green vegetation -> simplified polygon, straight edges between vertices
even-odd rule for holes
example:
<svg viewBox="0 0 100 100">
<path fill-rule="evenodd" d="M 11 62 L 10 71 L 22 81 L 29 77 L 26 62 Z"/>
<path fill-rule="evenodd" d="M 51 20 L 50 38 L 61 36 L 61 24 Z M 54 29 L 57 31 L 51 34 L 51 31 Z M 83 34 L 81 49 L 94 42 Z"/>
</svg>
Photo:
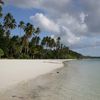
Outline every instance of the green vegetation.
<svg viewBox="0 0 100 100">
<path fill-rule="evenodd" d="M 0 49 L 0 59 L 4 54 L 4 53 L 2 49 Z"/>
<path fill-rule="evenodd" d="M 39 35 L 40 35 L 41 31 L 39 27 L 35 27 L 30 23 L 24 23 L 24 21 L 20 21 L 18 25 L 17 24 L 15 19 L 10 12 L 5 15 L 3 15 L 2 10 L 2 6 L 0 6 L 0 17 L 2 21 L 0 23 L 0 57 L 4 58 L 15 59 L 59 59 L 76 58 L 82 58 L 82 55 L 75 52 L 74 52 L 67 47 L 62 44 L 61 43 L 61 38 L 59 37 L 55 38 L 57 39 L 52 38 L 49 36 L 47 36 L 42 39 L 41 39 Z M 17 27 L 19 30 L 19 36 L 13 35 L 12 30 L 16 29 Z"/>
</svg>

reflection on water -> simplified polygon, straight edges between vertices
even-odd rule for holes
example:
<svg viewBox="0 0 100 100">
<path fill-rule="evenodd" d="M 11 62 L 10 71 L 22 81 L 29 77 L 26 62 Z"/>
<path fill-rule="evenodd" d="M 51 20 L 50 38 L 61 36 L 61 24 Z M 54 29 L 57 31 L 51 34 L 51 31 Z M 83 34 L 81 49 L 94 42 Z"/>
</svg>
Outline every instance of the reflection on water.
<svg viewBox="0 0 100 100">
<path fill-rule="evenodd" d="M 100 100 L 100 60 L 78 60 L 80 61 L 75 60 L 75 61 L 66 62 L 64 68 L 58 70 L 59 72 L 60 73 L 56 75 L 52 75 L 47 78 L 51 78 L 51 81 L 46 83 L 43 89 L 43 86 L 41 86 L 42 88 L 38 93 L 39 96 L 33 100 Z"/>
</svg>

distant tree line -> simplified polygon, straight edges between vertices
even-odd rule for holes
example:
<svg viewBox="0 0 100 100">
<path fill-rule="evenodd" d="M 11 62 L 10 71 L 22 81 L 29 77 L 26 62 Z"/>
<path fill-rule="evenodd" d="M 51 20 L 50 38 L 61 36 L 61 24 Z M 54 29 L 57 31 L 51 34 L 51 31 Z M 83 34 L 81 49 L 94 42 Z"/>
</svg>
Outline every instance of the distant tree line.
<svg viewBox="0 0 100 100">
<path fill-rule="evenodd" d="M 40 28 L 38 27 L 33 26 L 31 23 L 24 23 L 24 21 L 20 21 L 18 25 L 17 24 L 15 19 L 10 12 L 5 15 L 3 15 L 2 8 L 2 6 L 0 6 L 0 58 L 17 59 L 59 59 L 76 58 L 81 58 L 82 56 L 81 54 L 74 52 L 67 47 L 65 45 L 61 44 L 61 39 L 62 38 L 58 37 L 56 39 L 49 37 L 51 36 L 46 36 L 41 39 L 39 35 L 41 32 Z M 12 30 L 16 29 L 14 28 L 19 28 L 19 35 L 12 35 Z"/>
</svg>

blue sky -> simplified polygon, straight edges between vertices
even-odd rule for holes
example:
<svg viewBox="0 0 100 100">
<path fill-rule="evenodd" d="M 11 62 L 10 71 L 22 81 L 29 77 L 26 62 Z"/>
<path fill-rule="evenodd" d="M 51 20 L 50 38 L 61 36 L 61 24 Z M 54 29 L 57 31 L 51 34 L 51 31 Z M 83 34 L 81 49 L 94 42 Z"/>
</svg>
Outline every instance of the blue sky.
<svg viewBox="0 0 100 100">
<path fill-rule="evenodd" d="M 7 5 L 6 6 L 5 5 L 3 9 L 4 15 L 9 12 L 13 15 L 16 20 L 17 24 L 21 21 L 24 21 L 26 23 L 30 22 L 31 23 L 34 25 L 32 21 L 31 21 L 29 17 L 33 15 L 34 16 L 37 12 L 40 13 L 45 13 L 43 10 L 35 8 L 25 9 L 27 8 L 21 8 L 14 6 L 13 6 L 9 5 L 11 6 Z M 20 33 L 19 34 L 20 30 L 18 29 L 16 29 L 12 31 L 13 34 L 11 35 L 19 35 Z M 49 33 L 43 32 L 40 34 L 41 38 L 42 38 L 48 34 L 49 35 L 51 34 Z M 37 26 L 38 26 L 38 25 L 37 24 Z"/>
<path fill-rule="evenodd" d="M 100 56 L 100 27 L 100 1 L 90 0 L 62 0 L 58 2 L 58 0 L 4 0 L 5 4 L 4 9 L 4 14 L 6 14 L 8 12 L 12 13 L 18 24 L 22 19 L 25 23 L 29 22 L 33 23 L 35 26 L 39 26 L 41 28 L 42 32 L 42 33 L 40 36 L 42 37 L 46 35 L 50 35 L 55 38 L 56 37 L 60 36 L 62 40 L 62 44 L 63 43 L 68 46 L 72 49 L 85 55 L 98 56 Z M 13 34 L 18 34 L 19 32 L 19 30 L 17 29 L 13 31 Z"/>
</svg>

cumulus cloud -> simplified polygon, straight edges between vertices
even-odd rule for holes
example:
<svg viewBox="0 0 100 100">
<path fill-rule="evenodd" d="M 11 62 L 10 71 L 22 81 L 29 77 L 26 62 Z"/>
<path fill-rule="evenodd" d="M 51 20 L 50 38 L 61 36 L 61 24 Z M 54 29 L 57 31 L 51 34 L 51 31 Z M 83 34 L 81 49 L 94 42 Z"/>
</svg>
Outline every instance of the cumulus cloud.
<svg viewBox="0 0 100 100">
<path fill-rule="evenodd" d="M 87 43 L 87 45 L 91 45 L 93 42 L 93 41 L 98 41 L 96 35 L 100 34 L 100 1 L 98 0 L 97 1 L 93 0 L 59 0 L 61 1 L 55 0 L 4 0 L 6 3 L 10 5 L 14 5 L 18 7 L 25 8 L 37 8 L 41 9 L 46 13 L 44 14 L 40 13 L 36 13 L 36 14 L 31 16 L 30 18 L 33 22 L 35 24 L 40 26 L 43 31 L 51 32 L 56 33 L 53 35 L 57 36 L 61 36 L 62 40 L 62 42 L 73 47 L 73 46 L 80 47 L 81 45 L 85 46 Z M 94 40 L 94 37 L 96 37 L 96 39 Z M 89 42 L 88 40 L 89 38 Z"/>
<path fill-rule="evenodd" d="M 63 41 L 66 44 L 66 41 L 70 44 L 74 44 L 80 41 L 80 37 L 75 36 L 67 27 L 64 26 L 61 28 L 62 29 L 62 33 L 64 33 L 64 35 L 62 36 L 63 37 Z M 66 40 L 66 41 L 65 40 Z"/>
<path fill-rule="evenodd" d="M 43 14 L 39 13 L 38 13 L 35 15 L 30 17 L 30 18 L 33 22 L 33 23 L 37 25 L 38 24 L 40 28 L 47 32 L 51 32 L 55 33 L 55 36 L 59 36 L 62 37 L 62 42 L 68 45 L 70 44 L 74 44 L 80 41 L 80 37 L 78 36 L 81 36 L 77 34 L 77 33 L 81 32 L 81 34 L 84 30 L 85 32 L 87 27 L 84 23 L 79 22 L 74 18 L 73 17 L 68 15 L 69 14 L 64 14 L 66 15 L 62 16 L 56 20 L 52 20 Z M 76 34 L 75 36 L 75 32 Z"/>
<path fill-rule="evenodd" d="M 58 25 L 50 19 L 49 19 L 41 13 L 36 13 L 36 15 L 30 17 L 30 21 L 31 19 L 36 25 L 40 25 L 38 26 L 40 27 L 44 30 L 42 31 L 53 32 L 57 32 L 58 34 L 59 30 L 59 25 Z"/>
</svg>

